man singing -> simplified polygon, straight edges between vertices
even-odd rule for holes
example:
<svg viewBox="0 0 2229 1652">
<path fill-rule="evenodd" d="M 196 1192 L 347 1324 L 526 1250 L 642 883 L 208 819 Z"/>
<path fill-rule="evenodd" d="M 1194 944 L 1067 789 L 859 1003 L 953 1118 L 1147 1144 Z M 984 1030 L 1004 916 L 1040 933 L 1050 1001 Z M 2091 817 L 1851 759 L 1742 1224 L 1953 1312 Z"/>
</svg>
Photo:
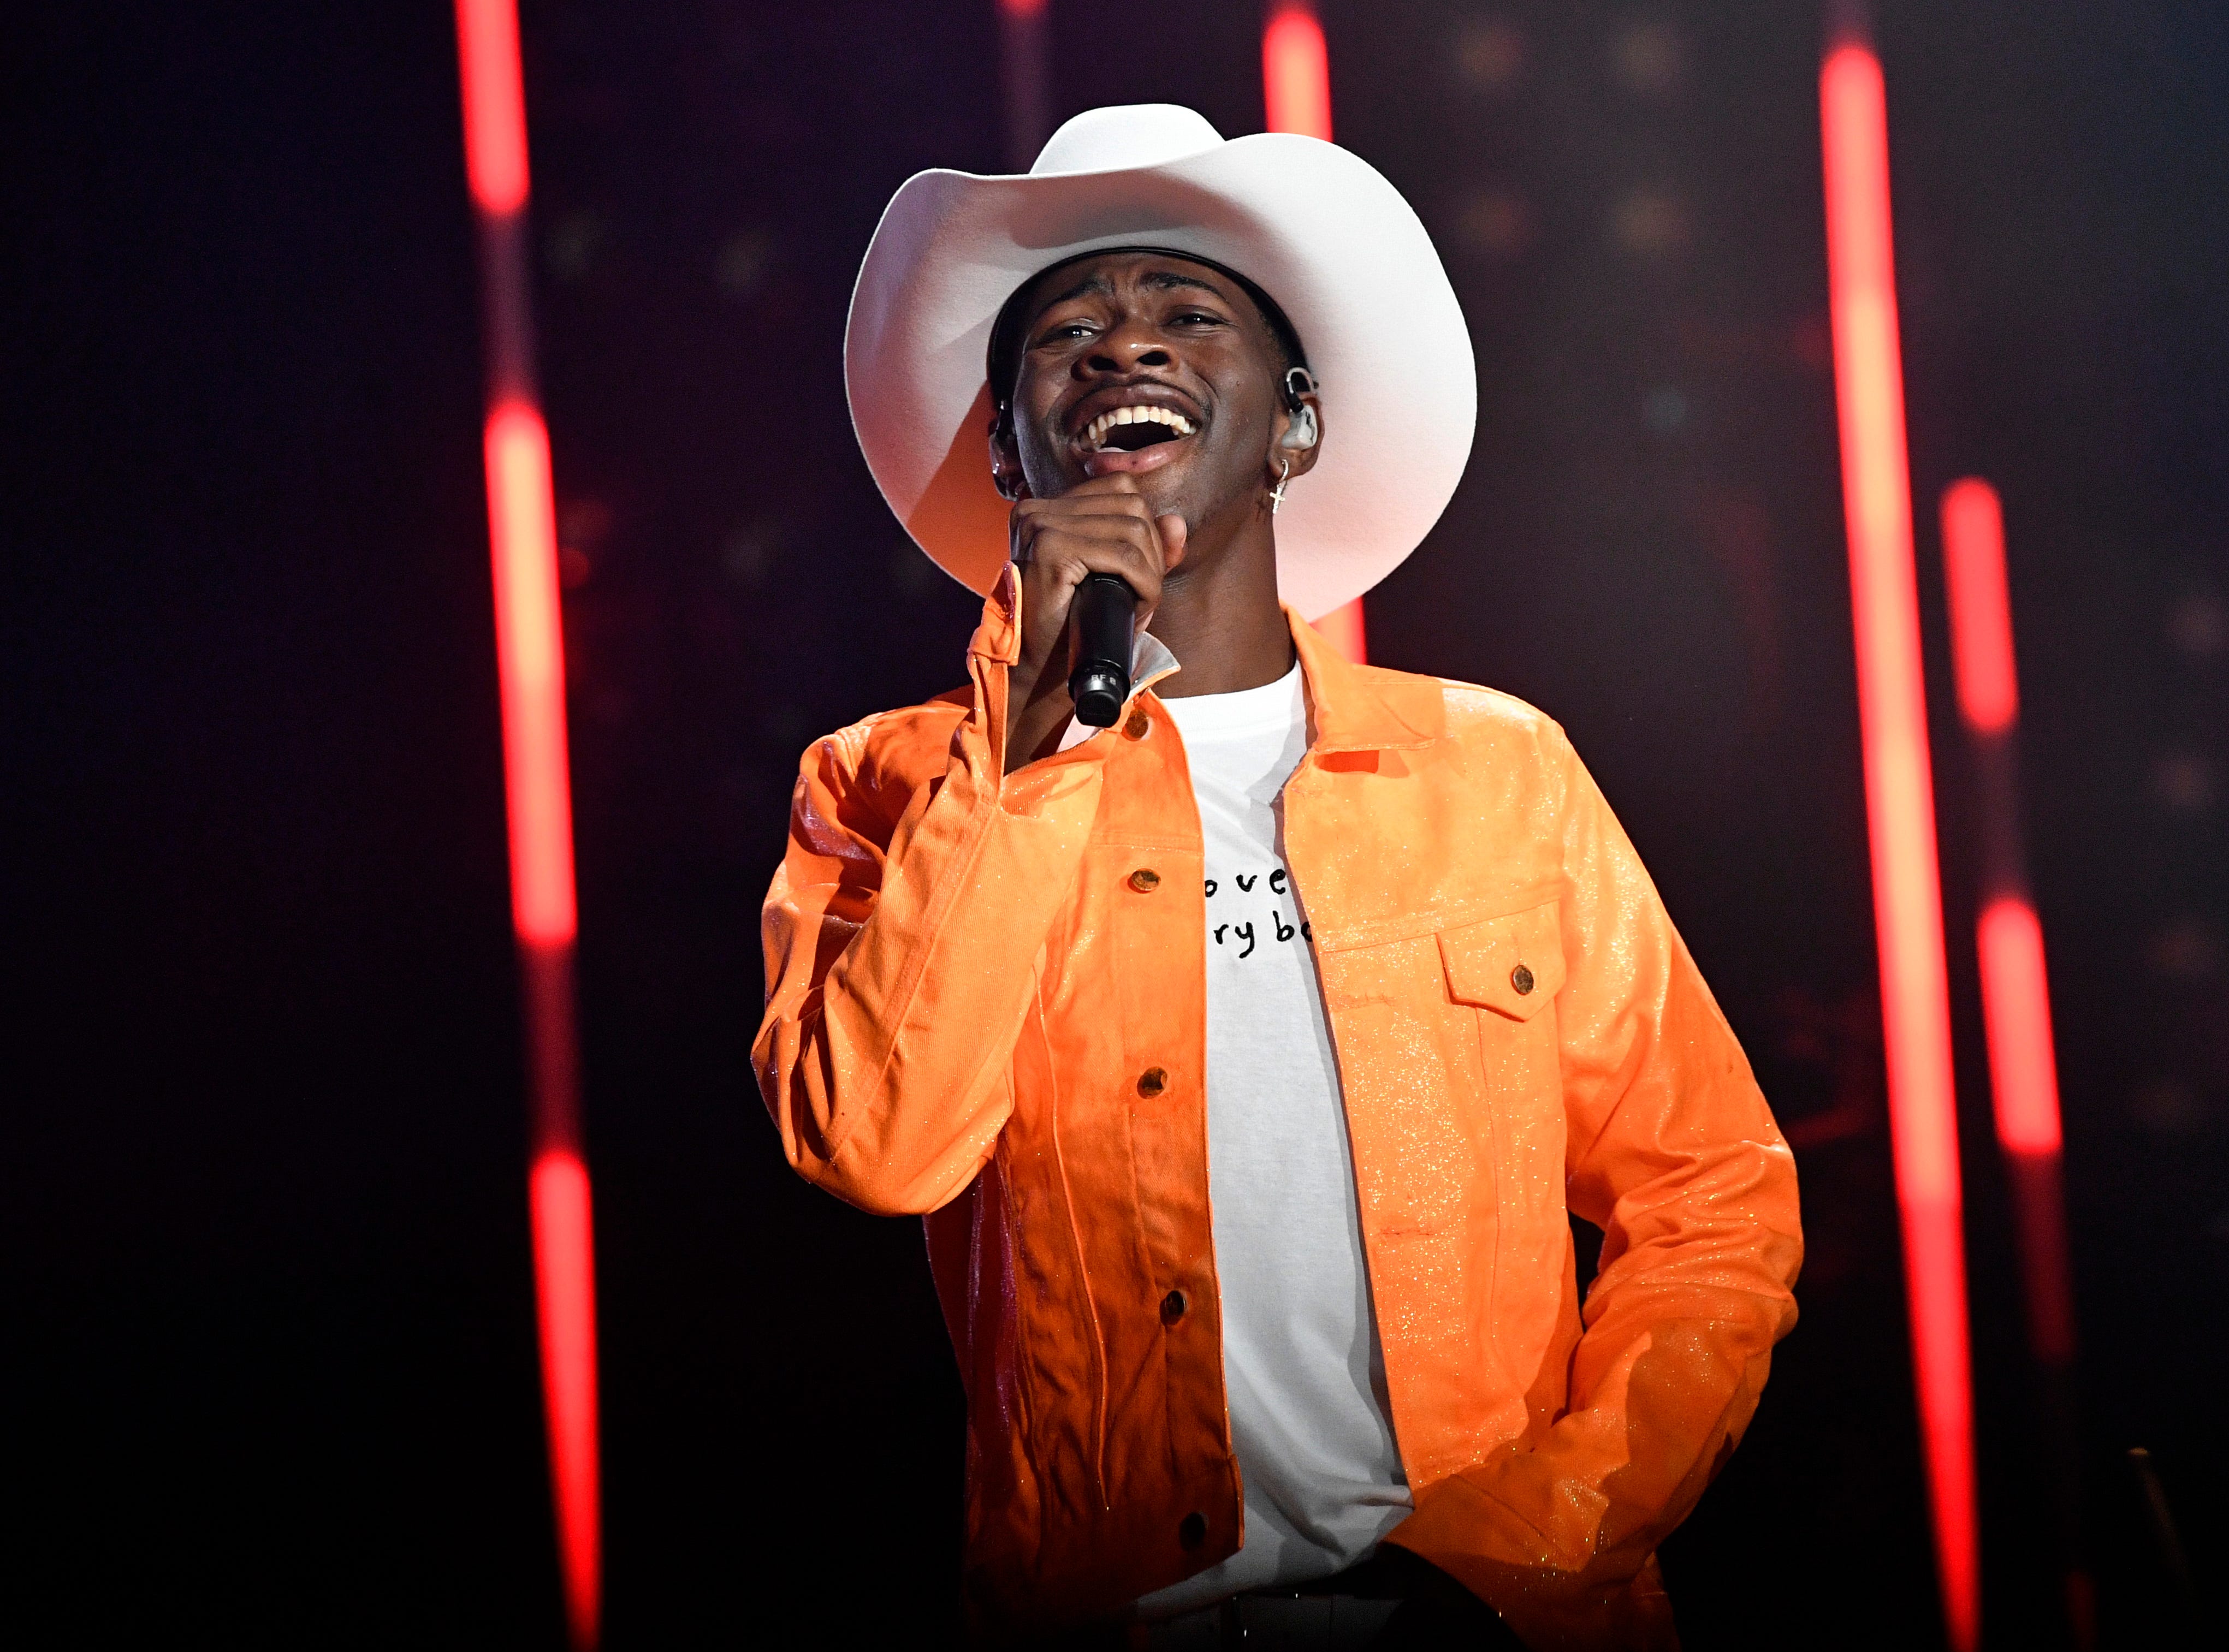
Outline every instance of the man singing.
<svg viewBox="0 0 2229 1652">
<path fill-rule="evenodd" d="M 1442 511 L 1470 450 L 1476 396 L 1465 320 L 1423 225 L 1382 176 L 1338 146 L 1290 134 L 1223 140 L 1192 111 L 1149 105 L 1091 111 L 1064 125 L 1024 177 L 923 172 L 897 192 L 868 251 L 851 311 L 845 369 L 856 428 L 877 483 L 925 552 L 986 598 L 960 690 L 842 729 L 807 751 L 763 922 L 769 1001 L 753 1059 L 791 1164 L 864 1210 L 924 1214 L 935 1276 L 968 1393 L 966 1598 L 984 1637 L 1150 1645 L 1669 1647 L 1677 1643 L 1654 1553 L 1726 1460 L 1757 1405 L 1802 1255 L 1793 1163 L 1741 1052 L 1619 825 L 1555 722 L 1493 690 L 1350 663 L 1307 623 L 1363 593 L 1410 552 Z M 1073 593 L 1090 573 L 1117 574 L 1137 596 L 1134 688 L 1111 727 L 1078 724 L 1068 688 Z M 1568 1213 L 1603 1229 L 1600 1272 L 1580 1303 Z"/>
</svg>

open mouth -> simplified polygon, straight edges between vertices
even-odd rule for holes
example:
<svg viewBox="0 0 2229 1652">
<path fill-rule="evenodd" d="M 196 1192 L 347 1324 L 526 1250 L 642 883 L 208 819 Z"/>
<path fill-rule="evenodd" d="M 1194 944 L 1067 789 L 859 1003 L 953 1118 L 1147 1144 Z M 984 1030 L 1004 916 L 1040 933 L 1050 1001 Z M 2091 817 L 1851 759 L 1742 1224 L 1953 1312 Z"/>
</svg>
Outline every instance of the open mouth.
<svg viewBox="0 0 2229 1652">
<path fill-rule="evenodd" d="M 1171 409 L 1149 404 L 1114 408 L 1094 419 L 1082 434 L 1082 446 L 1088 451 L 1135 452 L 1153 445 L 1176 441 L 1194 433 L 1195 426 L 1190 419 Z"/>
</svg>

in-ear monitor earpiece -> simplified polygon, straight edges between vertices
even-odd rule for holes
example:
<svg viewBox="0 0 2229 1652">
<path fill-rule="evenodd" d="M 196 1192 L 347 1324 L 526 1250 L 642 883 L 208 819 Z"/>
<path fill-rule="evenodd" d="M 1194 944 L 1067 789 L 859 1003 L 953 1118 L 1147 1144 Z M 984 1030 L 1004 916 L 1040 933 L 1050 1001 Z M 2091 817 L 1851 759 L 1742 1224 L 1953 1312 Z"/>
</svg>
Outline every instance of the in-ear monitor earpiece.
<svg viewBox="0 0 2229 1652">
<path fill-rule="evenodd" d="M 1303 398 L 1305 394 L 1319 393 L 1319 386 L 1307 368 L 1296 366 L 1288 369 L 1282 381 L 1282 394 L 1292 417 L 1279 445 L 1297 451 L 1314 448 L 1320 439 L 1320 428 L 1314 409 Z"/>
</svg>

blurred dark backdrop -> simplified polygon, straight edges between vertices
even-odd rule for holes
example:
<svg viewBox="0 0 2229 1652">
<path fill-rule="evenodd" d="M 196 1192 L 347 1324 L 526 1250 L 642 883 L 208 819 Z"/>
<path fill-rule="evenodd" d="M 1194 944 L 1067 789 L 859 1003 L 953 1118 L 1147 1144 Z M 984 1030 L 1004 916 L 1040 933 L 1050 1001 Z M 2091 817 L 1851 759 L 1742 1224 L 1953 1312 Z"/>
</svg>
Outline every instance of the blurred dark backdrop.
<svg viewBox="0 0 2229 1652">
<path fill-rule="evenodd" d="M 79 5 L 19 16 L 5 65 L 10 297 L 3 779 L 14 1034 L 3 1111 L 10 1620 L 62 1625 L 36 1643 L 556 1646 L 524 1225 L 522 1101 L 478 440 L 479 352 L 449 10 L 408 6 Z M 853 1213 L 795 1182 L 781 1164 L 746 1070 L 761 993 L 755 911 L 780 848 L 794 755 L 814 733 L 960 681 L 973 603 L 915 552 L 880 504 L 848 428 L 838 363 L 844 307 L 884 200 L 928 164 L 999 169 L 992 4 L 526 3 L 544 366 L 564 547 L 581 884 L 589 1143 L 596 1175 L 612 1645 L 761 1642 L 801 1608 L 819 1639 L 915 1644 L 944 1631 L 959 1542 L 957 1388 L 915 1226 Z M 1884 1111 L 1830 381 L 1815 96 L 1818 18 L 1786 0 L 1358 0 L 1326 4 L 1338 135 L 1400 184 L 1431 227 L 1469 311 L 1482 419 L 1468 480 L 1416 556 L 1371 596 L 1372 656 L 1534 701 L 1571 728 L 1653 868 L 1797 1143 L 1809 1219 L 1802 1321 L 1748 1442 L 1664 1559 L 1691 1647 L 1928 1645 L 1937 1631 L 1910 1399 Z M 2029 830 L 2054 967 L 2084 1351 L 2089 1529 L 2110 1644 L 2156 1644 L 2166 1585 L 2120 1455 L 2149 1447 L 2201 1572 L 2220 1562 L 2229 1375 L 2229 12 L 2164 0 L 1897 0 L 1877 12 L 1890 89 L 1920 558 L 1937 702 L 1948 703 L 1932 501 L 1976 470 L 2003 490 L 2026 696 Z M 1972 890 L 1962 752 L 1938 719 L 1938 780 L 1958 993 L 1988 1606 L 1996 1645 L 2053 1645 L 2049 1547 L 2008 1213 L 1989 1127 L 1969 937 Z M 1252 4 L 1052 5 L 1055 112 L 1171 98 L 1231 133 L 1262 120 Z"/>
</svg>

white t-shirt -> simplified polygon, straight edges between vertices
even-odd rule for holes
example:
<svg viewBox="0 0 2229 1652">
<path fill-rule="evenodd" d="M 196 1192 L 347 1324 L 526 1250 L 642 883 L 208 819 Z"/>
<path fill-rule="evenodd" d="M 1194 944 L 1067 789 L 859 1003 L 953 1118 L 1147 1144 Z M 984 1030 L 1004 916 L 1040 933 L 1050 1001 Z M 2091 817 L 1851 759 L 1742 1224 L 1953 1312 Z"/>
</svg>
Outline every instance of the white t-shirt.
<svg viewBox="0 0 2229 1652">
<path fill-rule="evenodd" d="M 1249 1589 L 1324 1578 L 1356 1562 L 1410 1512 L 1412 1503 L 1395 1443 L 1364 1257 L 1346 1120 L 1307 927 L 1282 858 L 1280 792 L 1307 750 L 1303 676 L 1297 664 L 1282 680 L 1257 689 L 1164 701 L 1182 737 L 1204 836 L 1206 891 L 1206 1096 L 1215 1265 L 1222 1298 L 1224 1373 L 1232 1432 L 1245 1489 L 1244 1546 L 1204 1572 L 1141 1599 L 1142 1616 L 1168 1617 Z"/>
</svg>

